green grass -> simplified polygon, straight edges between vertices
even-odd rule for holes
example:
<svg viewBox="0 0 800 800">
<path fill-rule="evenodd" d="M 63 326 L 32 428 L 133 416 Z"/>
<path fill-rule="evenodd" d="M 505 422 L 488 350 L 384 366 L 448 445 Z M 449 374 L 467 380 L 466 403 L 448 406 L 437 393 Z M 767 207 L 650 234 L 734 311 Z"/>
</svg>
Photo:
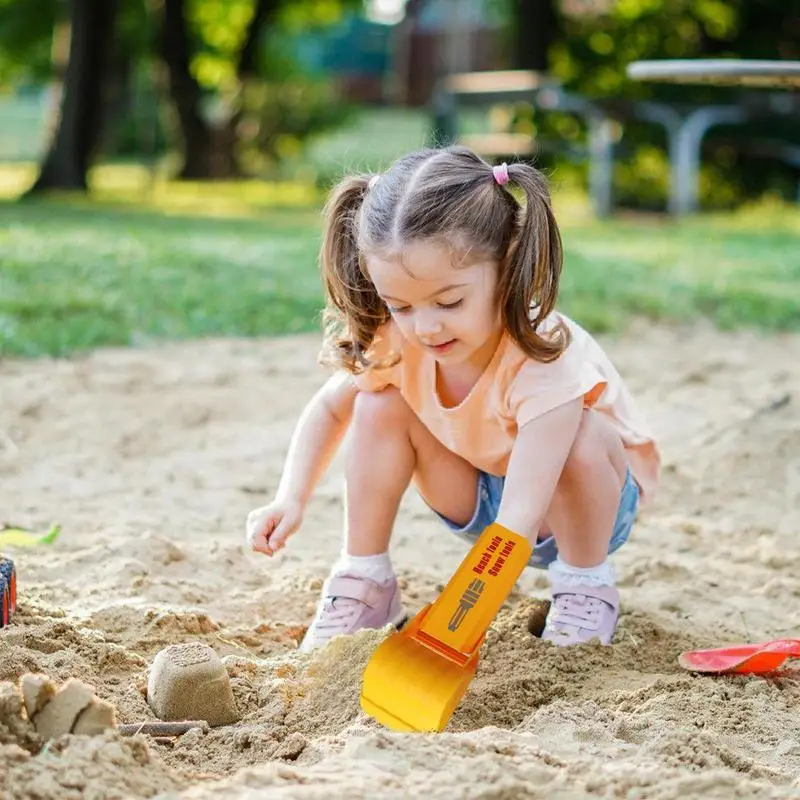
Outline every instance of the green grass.
<svg viewBox="0 0 800 800">
<path fill-rule="evenodd" d="M 563 306 L 577 314 L 590 327 L 603 330 L 614 329 L 632 315 L 685 322 L 704 316 L 725 329 L 753 327 L 771 331 L 800 329 L 800 210 L 766 206 L 735 214 L 705 215 L 679 222 L 617 221 L 580 227 L 565 226 L 567 260 L 562 285 Z"/>
<path fill-rule="evenodd" d="M 277 334 L 305 330 L 315 325 L 319 309 L 319 283 L 314 264 L 318 245 L 318 214 L 308 210 L 271 212 L 268 217 L 255 219 L 215 219 L 36 203 L 0 206 L 0 355 L 62 355 L 103 345 L 130 345 L 156 340 L 219 335 L 248 336 Z"/>
<path fill-rule="evenodd" d="M 208 186 L 141 183 L 135 171 L 109 168 L 94 173 L 94 201 L 0 202 L 0 356 L 64 355 L 104 345 L 135 345 L 159 340 L 209 336 L 262 336 L 319 329 L 321 294 L 316 262 L 320 236 L 319 197 L 308 185 L 256 183 Z M 647 217 L 599 223 L 587 216 L 582 198 L 563 193 L 555 197 L 567 252 L 560 307 L 594 331 L 620 330 L 633 315 L 684 322 L 704 315 L 723 327 L 753 326 L 767 330 L 800 329 L 800 212 L 792 208 L 764 206 L 734 215 L 707 215 L 678 223 Z"/>
</svg>

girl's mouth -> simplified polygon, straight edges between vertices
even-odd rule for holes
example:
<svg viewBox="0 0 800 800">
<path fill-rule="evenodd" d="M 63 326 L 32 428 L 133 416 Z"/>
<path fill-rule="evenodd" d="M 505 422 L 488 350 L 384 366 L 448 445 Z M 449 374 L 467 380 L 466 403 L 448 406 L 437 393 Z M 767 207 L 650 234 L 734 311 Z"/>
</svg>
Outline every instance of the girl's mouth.
<svg viewBox="0 0 800 800">
<path fill-rule="evenodd" d="M 457 339 L 453 339 L 438 345 L 428 345 L 428 348 L 437 354 L 443 354 L 449 351 L 456 343 Z"/>
</svg>

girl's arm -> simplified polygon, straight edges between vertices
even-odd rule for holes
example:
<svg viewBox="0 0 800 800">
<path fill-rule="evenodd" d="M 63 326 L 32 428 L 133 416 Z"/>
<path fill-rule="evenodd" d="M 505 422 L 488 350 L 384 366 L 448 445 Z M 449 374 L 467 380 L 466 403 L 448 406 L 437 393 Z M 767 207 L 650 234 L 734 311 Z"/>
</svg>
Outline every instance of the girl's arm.
<svg viewBox="0 0 800 800">
<path fill-rule="evenodd" d="M 531 420 L 519 430 L 509 462 L 501 502 L 496 521 L 516 533 L 525 536 L 534 544 L 579 428 L 583 406 L 583 396 Z"/>
<path fill-rule="evenodd" d="M 305 506 L 337 450 L 351 420 L 357 390 L 346 373 L 338 372 L 331 376 L 306 405 L 296 425 L 290 444 L 276 498 L 280 502 L 293 502 Z"/>
</svg>

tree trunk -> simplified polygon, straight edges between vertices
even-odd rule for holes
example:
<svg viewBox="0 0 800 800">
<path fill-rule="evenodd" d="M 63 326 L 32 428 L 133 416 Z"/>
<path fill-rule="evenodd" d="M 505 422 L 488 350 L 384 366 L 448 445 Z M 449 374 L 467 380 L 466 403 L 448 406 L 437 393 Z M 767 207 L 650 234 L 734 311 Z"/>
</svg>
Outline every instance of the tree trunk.
<svg viewBox="0 0 800 800">
<path fill-rule="evenodd" d="M 164 10 L 161 43 L 161 56 L 167 69 L 169 91 L 176 113 L 184 150 L 184 163 L 178 177 L 187 180 L 211 180 L 238 177 L 240 173 L 236 157 L 237 130 L 239 119 L 239 112 L 234 110 L 226 121 L 218 126 L 212 126 L 203 116 L 201 110 L 202 92 L 190 71 L 191 49 L 185 18 L 183 0 L 163 0 Z M 257 72 L 257 55 L 260 34 L 264 24 L 274 16 L 280 5 L 279 0 L 256 0 L 254 11 L 239 57 L 238 73 L 241 83 Z"/>
<path fill-rule="evenodd" d="M 120 126 L 126 124 L 133 110 L 132 73 L 134 66 L 130 54 L 123 52 L 118 52 L 109 60 L 106 71 L 105 92 L 105 101 L 102 108 L 101 139 L 98 146 L 101 153 L 106 156 L 118 156 L 120 152 Z"/>
<path fill-rule="evenodd" d="M 37 180 L 29 193 L 34 194 L 50 190 L 87 190 L 87 173 L 101 136 L 104 96 L 104 79 L 113 41 L 116 6 L 115 0 L 70 0 L 70 34 L 68 64 L 59 91 L 58 110 L 52 127 L 48 149 Z"/>
<path fill-rule="evenodd" d="M 554 0 L 514 0 L 513 5 L 514 35 L 514 68 L 546 72 L 549 67 L 548 51 L 557 34 L 558 19 Z"/>
<path fill-rule="evenodd" d="M 169 93 L 174 107 L 183 144 L 184 162 L 179 177 L 186 179 L 206 179 L 215 177 L 212 167 L 212 129 L 201 114 L 201 90 L 190 71 L 190 46 L 184 11 L 184 0 L 163 0 L 163 19 L 161 39 L 161 56 L 165 64 Z"/>
</svg>

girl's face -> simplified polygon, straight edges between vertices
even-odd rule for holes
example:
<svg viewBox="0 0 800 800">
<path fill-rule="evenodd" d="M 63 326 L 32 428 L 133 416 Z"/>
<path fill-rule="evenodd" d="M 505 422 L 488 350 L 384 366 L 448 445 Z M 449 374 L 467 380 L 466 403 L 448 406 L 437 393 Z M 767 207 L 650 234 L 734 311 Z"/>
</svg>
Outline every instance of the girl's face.
<svg viewBox="0 0 800 800">
<path fill-rule="evenodd" d="M 495 300 L 497 264 L 489 260 L 476 260 L 465 265 L 458 264 L 450 248 L 439 242 L 423 241 L 409 244 L 403 250 L 400 264 L 397 259 L 385 260 L 373 255 L 366 257 L 368 273 L 380 297 L 384 300 L 401 332 L 408 340 L 433 354 L 437 361 L 452 364 L 469 362 L 482 368 L 488 363 L 499 341 L 501 330 L 500 316 Z"/>
</svg>

